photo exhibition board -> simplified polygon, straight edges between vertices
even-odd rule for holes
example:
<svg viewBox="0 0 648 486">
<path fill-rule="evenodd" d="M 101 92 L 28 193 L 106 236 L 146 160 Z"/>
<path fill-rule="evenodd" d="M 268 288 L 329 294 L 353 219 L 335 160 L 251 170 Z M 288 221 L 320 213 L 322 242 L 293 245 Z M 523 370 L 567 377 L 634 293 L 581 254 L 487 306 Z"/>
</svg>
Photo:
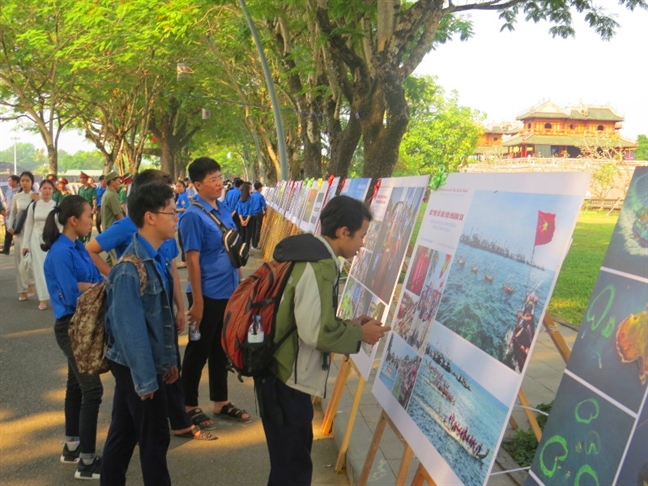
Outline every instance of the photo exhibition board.
<svg viewBox="0 0 648 486">
<path fill-rule="evenodd" d="M 363 315 L 369 315 L 384 323 L 387 317 L 389 308 L 416 220 L 429 180 L 429 176 L 386 178 L 380 181 L 380 186 L 370 206 L 373 218 L 364 241 L 364 246 L 354 258 L 338 308 L 338 316 L 345 319 L 351 319 Z M 377 347 L 363 343 L 359 352 L 350 356 L 365 380 L 369 377 Z"/>
<path fill-rule="evenodd" d="M 314 180 L 308 189 L 306 194 L 302 212 L 298 222 L 298 226 L 302 231 L 306 232 L 310 231 L 310 221 L 314 208 L 318 193 L 319 193 L 322 186 L 327 183 L 321 179 L 317 180 Z"/>
<path fill-rule="evenodd" d="M 648 485 L 648 416 L 646 375 L 648 371 L 648 167 L 637 167 L 630 185 L 568 362 L 531 468 L 526 485 L 560 485 L 583 484 L 616 485 Z"/>
<path fill-rule="evenodd" d="M 345 195 L 361 201 L 365 200 L 369 187 L 371 180 L 370 178 L 362 178 L 358 179 L 347 179 L 344 181 L 344 185 L 341 189 L 339 195 Z"/>
<path fill-rule="evenodd" d="M 299 191 L 298 198 L 293 215 L 291 221 L 295 226 L 300 227 L 301 220 L 304 211 L 306 207 L 307 198 L 311 188 L 314 182 L 312 179 L 309 179 L 304 181 Z"/>
<path fill-rule="evenodd" d="M 306 230 L 314 233 L 319 235 L 320 231 L 319 217 L 323 208 L 330 199 L 335 196 L 340 181 L 340 177 L 329 177 L 329 179 L 323 183 L 316 197 L 316 198 L 310 220 Z"/>
<path fill-rule="evenodd" d="M 450 174 L 445 185 L 431 193 L 393 318 L 373 387 L 376 398 L 437 484 L 486 484 L 521 384 L 526 365 L 572 234 L 589 183 L 589 175 L 584 173 L 526 173 L 522 174 Z"/>
</svg>

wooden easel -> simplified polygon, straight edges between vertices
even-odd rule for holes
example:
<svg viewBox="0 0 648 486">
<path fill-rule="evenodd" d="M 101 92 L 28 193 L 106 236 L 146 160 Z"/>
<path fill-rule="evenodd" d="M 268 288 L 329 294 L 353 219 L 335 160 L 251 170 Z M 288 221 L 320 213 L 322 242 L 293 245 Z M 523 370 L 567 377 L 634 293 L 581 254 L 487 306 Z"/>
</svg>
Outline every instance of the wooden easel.
<svg viewBox="0 0 648 486">
<path fill-rule="evenodd" d="M 544 315 L 543 324 L 562 358 L 566 364 L 570 356 L 571 352 L 565 340 L 552 317 L 547 313 Z M 530 408 L 530 404 L 527 397 L 521 387 L 518 393 L 518 397 L 532 429 L 538 441 L 540 441 L 542 433 L 536 417 L 532 410 Z M 517 424 L 511 415 L 511 417 L 509 421 L 514 430 L 518 428 Z"/>
<path fill-rule="evenodd" d="M 392 429 L 400 441 L 404 443 L 404 453 L 399 468 L 395 482 L 398 485 L 404 484 L 411 461 L 414 456 L 413 450 L 405 440 L 391 420 L 383 410 L 381 414 L 373 436 L 363 468 L 357 483 L 360 486 L 366 486 L 372 466 L 386 425 L 389 424 Z M 431 486 L 436 486 L 426 471 L 423 477 L 428 481 Z M 420 464 L 412 484 L 414 485 L 420 470 L 425 471 Z M 422 485 L 422 479 L 416 484 Z"/>
</svg>

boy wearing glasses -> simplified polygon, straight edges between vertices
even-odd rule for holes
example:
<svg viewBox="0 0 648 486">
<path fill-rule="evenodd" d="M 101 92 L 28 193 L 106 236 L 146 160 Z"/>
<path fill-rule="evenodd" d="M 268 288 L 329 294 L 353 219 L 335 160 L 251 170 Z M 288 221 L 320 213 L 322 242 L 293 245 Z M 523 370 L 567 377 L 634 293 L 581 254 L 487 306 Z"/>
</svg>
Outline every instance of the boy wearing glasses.
<svg viewBox="0 0 648 486">
<path fill-rule="evenodd" d="M 228 361 L 221 344 L 221 338 L 224 313 L 228 300 L 239 282 L 239 271 L 233 267 L 222 241 L 222 232 L 208 212 L 216 217 L 228 228 L 235 228 L 229 206 L 218 201 L 222 194 L 223 182 L 220 165 L 214 159 L 203 157 L 194 160 L 188 167 L 189 176 L 197 192 L 196 198 L 185 212 L 180 223 L 180 230 L 187 262 L 188 278 L 187 296 L 190 308 L 188 318 L 190 324 L 195 324 L 201 335 L 200 339 L 189 341 L 184 353 L 182 381 L 185 394 L 186 408 L 194 423 L 202 426 L 213 422 L 199 407 L 198 391 L 202 370 L 208 360 L 210 398 L 212 402 L 212 410 L 215 416 L 245 422 L 250 420 L 250 414 L 232 404 L 228 398 Z"/>
<path fill-rule="evenodd" d="M 174 283 L 169 262 L 159 250 L 164 242 L 174 237 L 176 230 L 175 205 L 172 189 L 167 185 L 154 183 L 141 186 L 129 201 L 129 215 L 138 229 L 125 253 L 136 256 L 144 265 L 147 276 L 146 290 L 140 294 L 140 279 L 137 268 L 132 262 L 120 262 L 110 271 L 106 287 L 108 308 L 105 320 L 107 355 L 115 384 L 112 418 L 104 450 L 101 475 L 103 485 L 125 485 L 128 466 L 135 447 L 139 443 L 141 466 L 144 484 L 162 486 L 171 484 L 166 458 L 170 437 L 167 421 L 168 415 L 166 385 L 175 383 L 178 379 L 177 355 L 175 344 L 175 320 L 172 307 L 172 299 Z"/>
</svg>

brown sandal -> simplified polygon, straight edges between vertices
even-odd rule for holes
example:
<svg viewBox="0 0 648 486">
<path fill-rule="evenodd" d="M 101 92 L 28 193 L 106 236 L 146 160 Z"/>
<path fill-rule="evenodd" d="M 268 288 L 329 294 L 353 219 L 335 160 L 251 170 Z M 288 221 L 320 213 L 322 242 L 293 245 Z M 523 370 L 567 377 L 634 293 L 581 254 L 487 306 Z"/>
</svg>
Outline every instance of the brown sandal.
<svg viewBox="0 0 648 486">
<path fill-rule="evenodd" d="M 220 413 L 214 413 L 215 417 L 221 418 L 238 421 L 244 423 L 250 422 L 252 419 L 250 415 L 248 414 L 248 417 L 244 419 L 243 415 L 248 413 L 245 410 L 240 409 L 234 405 L 230 402 L 222 407 Z"/>
</svg>

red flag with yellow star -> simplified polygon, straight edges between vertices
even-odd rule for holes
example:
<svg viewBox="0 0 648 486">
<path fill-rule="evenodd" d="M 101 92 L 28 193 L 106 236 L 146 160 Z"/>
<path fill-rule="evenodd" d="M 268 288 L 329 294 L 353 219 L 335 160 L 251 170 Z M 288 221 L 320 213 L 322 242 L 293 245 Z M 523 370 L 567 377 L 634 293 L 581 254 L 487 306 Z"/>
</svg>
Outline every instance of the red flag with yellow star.
<svg viewBox="0 0 648 486">
<path fill-rule="evenodd" d="M 544 245 L 552 241 L 555 229 L 555 214 L 538 211 L 538 218 L 535 241 L 534 246 Z"/>
</svg>

